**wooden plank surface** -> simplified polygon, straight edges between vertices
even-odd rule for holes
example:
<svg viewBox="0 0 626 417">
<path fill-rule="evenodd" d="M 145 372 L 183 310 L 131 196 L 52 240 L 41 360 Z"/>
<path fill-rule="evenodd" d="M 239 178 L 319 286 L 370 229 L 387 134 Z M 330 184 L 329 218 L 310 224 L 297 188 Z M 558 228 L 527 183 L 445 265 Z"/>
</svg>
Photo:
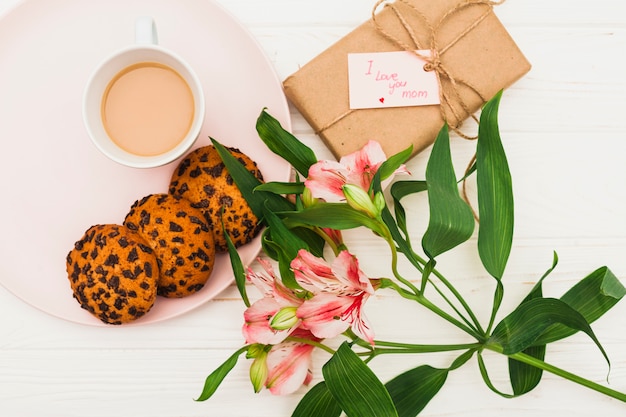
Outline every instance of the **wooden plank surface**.
<svg viewBox="0 0 626 417">
<path fill-rule="evenodd" d="M 545 284 L 545 292 L 557 296 L 598 266 L 607 265 L 626 283 L 626 162 L 625 74 L 626 16 L 622 0 L 601 0 L 594 2 L 510 0 L 495 10 L 533 66 L 532 71 L 503 94 L 499 123 L 512 171 L 516 206 L 515 241 L 505 280 L 507 287 L 502 312 L 514 307 L 550 265 L 553 251 L 558 252 L 561 264 Z M 0 417 L 110 417 L 289 416 L 304 391 L 285 397 L 275 397 L 266 392 L 254 395 L 248 379 L 248 364 L 242 359 L 212 400 L 205 403 L 194 402 L 206 376 L 244 342 L 240 332 L 244 307 L 234 287 L 192 312 L 162 323 L 136 327 L 99 328 L 64 322 L 31 307 L 0 287 Z M 250 30 L 272 61 L 281 80 L 368 18 L 373 0 L 217 0 Z M 475 363 L 453 373 L 439 396 L 422 412 L 424 416 L 586 417 L 600 413 L 605 417 L 624 416 L 626 405 L 550 375 L 529 395 L 513 400 L 502 399 L 485 388 Z M 400 302 L 389 293 L 380 291 L 366 307 L 380 338 L 421 343 L 446 343 L 464 340 L 462 335 L 410 304 Z M 488 315 L 484 301 L 490 298 L 494 286 L 479 264 L 473 240 L 441 258 L 438 266 L 458 284 L 482 319 Z M 605 384 L 608 368 L 596 347 L 585 337 L 578 335 L 550 346 L 547 361 L 597 382 Z M 626 393 L 626 304 L 620 304 L 593 326 L 612 361 L 610 387 Z M 372 275 L 385 273 L 389 260 L 384 246 L 366 231 L 346 233 L 351 248 L 360 256 L 362 268 Z M 376 359 L 372 365 L 383 381 L 427 358 L 416 357 Z M 331 155 L 296 110 L 291 109 L 294 133 L 324 158 Z M 425 200 L 413 196 L 407 205 L 412 235 L 418 240 L 427 223 Z M 472 144 L 453 137 L 453 155 L 460 167 L 472 156 Z M 488 357 L 494 382 L 505 391 L 506 376 L 501 358 Z M 422 177 L 428 150 L 409 162 L 410 171 Z M 452 357 L 448 355 L 431 355 L 429 363 L 444 366 Z M 327 354 L 315 353 L 317 381 Z M 0 12 L 8 10 L 17 0 L 0 0 Z"/>
</svg>

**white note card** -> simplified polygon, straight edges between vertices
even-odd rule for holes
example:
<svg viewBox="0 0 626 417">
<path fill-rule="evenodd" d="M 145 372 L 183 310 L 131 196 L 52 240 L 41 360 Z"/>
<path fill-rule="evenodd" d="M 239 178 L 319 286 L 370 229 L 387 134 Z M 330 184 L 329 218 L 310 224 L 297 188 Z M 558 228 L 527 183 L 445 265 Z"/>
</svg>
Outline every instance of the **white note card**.
<svg viewBox="0 0 626 417">
<path fill-rule="evenodd" d="M 393 52 L 353 53 L 348 55 L 349 89 L 350 109 L 358 109 L 436 105 L 440 103 L 438 82 L 434 71 L 426 71 L 424 67 L 426 61 L 414 53 L 407 51 L 397 51 Z M 431 51 L 425 50 L 416 51 L 423 56 L 429 56 Z"/>
</svg>

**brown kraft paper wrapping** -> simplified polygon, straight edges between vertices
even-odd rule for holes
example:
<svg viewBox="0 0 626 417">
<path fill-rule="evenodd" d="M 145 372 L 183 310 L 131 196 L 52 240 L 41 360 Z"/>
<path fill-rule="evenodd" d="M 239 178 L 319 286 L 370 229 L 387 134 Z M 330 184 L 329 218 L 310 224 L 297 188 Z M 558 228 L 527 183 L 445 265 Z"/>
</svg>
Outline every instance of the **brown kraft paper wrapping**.
<svg viewBox="0 0 626 417">
<path fill-rule="evenodd" d="M 432 144 L 445 120 L 453 131 L 457 129 L 463 121 L 480 109 L 482 105 L 499 91 L 508 87 L 530 70 L 530 65 L 493 11 L 493 6 L 502 2 L 475 0 L 397 0 L 393 3 L 379 1 L 374 8 L 372 17 L 286 79 L 283 84 L 286 95 L 337 158 L 358 150 L 370 139 L 380 142 L 388 157 L 413 144 L 413 155 Z M 434 53 L 429 65 L 437 72 L 440 88 L 441 105 L 351 110 L 349 106 L 348 53 L 397 51 L 402 50 L 430 49 Z"/>
</svg>

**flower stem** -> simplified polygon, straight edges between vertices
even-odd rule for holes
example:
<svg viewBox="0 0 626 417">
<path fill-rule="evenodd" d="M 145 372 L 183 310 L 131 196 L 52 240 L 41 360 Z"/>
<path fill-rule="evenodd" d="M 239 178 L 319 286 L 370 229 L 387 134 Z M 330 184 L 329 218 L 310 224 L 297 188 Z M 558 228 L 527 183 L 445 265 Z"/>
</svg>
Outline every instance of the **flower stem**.
<svg viewBox="0 0 626 417">
<path fill-rule="evenodd" d="M 301 338 L 292 336 L 290 336 L 285 339 L 285 341 L 289 341 L 299 343 L 307 344 L 321 349 L 325 351 L 331 355 L 335 355 L 336 351 L 329 347 L 323 344 L 313 340 L 305 338 Z"/>
<path fill-rule="evenodd" d="M 395 277 L 401 282 L 405 285 L 416 295 L 420 294 L 420 290 L 409 281 L 402 277 L 397 268 L 398 264 L 398 257 L 397 250 L 390 232 L 389 230 L 383 221 L 380 221 L 381 226 L 385 232 L 384 238 L 388 244 L 390 248 L 392 256 L 392 270 Z"/>
<path fill-rule="evenodd" d="M 435 267 L 432 272 L 448 289 L 455 297 L 463 307 L 470 317 L 472 321 L 480 333 L 486 334 L 485 333 L 480 323 L 474 313 L 460 293 L 456 289 Z M 431 281 L 432 286 L 433 285 Z"/>
<path fill-rule="evenodd" d="M 464 331 L 475 338 L 479 341 L 483 341 L 486 339 L 485 336 L 479 333 L 474 329 L 459 321 L 450 315 L 422 296 L 420 296 L 415 300 L 432 311 L 447 321 L 455 325 L 460 329 Z"/>
<path fill-rule="evenodd" d="M 379 354 L 394 353 L 430 353 L 454 351 L 458 350 L 477 349 L 481 347 L 482 345 L 478 343 L 457 344 L 445 345 L 435 345 L 413 344 L 379 341 L 375 341 L 375 346 L 374 350 L 379 352 Z M 378 346 L 385 347 L 383 348 L 378 348 Z"/>
<path fill-rule="evenodd" d="M 431 273 L 438 277 L 441 282 L 446 286 L 468 314 L 473 323 L 473 327 L 469 322 L 451 302 L 447 297 L 446 297 L 437 289 L 439 293 L 444 299 L 455 311 L 467 325 L 468 327 L 473 328 L 476 332 L 484 335 L 486 334 L 483 329 L 474 313 L 460 293 L 456 289 L 433 265 L 428 272 L 421 270 L 427 276 L 423 282 L 427 281 L 434 285 L 428 276 Z M 396 246 L 392 235 L 384 221 L 381 218 L 380 223 L 381 229 L 385 232 L 381 236 L 385 239 L 391 249 L 392 257 L 392 270 L 395 277 L 401 282 L 413 291 L 415 295 L 423 294 L 423 288 L 421 291 L 409 281 L 402 277 L 397 269 L 398 257 Z M 401 252 L 415 265 L 422 265 L 427 266 L 428 262 L 421 257 L 411 249 Z"/>
<path fill-rule="evenodd" d="M 589 380 L 552 365 L 526 354 L 522 352 L 518 352 L 507 356 L 508 357 L 551 373 L 596 391 L 603 394 L 619 400 L 626 403 L 626 394 L 612 389 Z M 486 344 L 485 348 L 499 353 L 503 353 L 501 345 Z"/>
<path fill-rule="evenodd" d="M 456 298 L 463 308 L 468 314 L 473 323 L 473 327 L 475 327 L 479 333 L 486 334 L 479 321 L 470 307 L 464 298 L 445 276 L 442 275 L 434 266 L 430 272 L 436 276 L 452 294 Z M 410 249 L 410 253 L 402 252 L 412 263 L 425 266 L 429 263 L 414 251 Z M 428 281 L 444 299 L 455 311 L 469 325 L 463 316 L 447 297 L 444 296 L 442 292 L 438 289 L 430 278 L 427 278 Z M 388 243 L 393 246 L 393 240 L 388 240 Z"/>
<path fill-rule="evenodd" d="M 398 286 L 394 281 L 386 279 L 386 285 L 392 287 L 397 293 L 403 297 L 417 302 L 439 316 L 475 338 L 480 342 L 484 342 L 486 340 L 486 336 L 478 332 L 477 330 L 453 317 L 441 309 L 421 294 L 414 294 Z"/>
<path fill-rule="evenodd" d="M 431 280 L 429 278 L 428 282 L 432 285 L 434 289 L 442 298 L 455 312 L 467 325 L 473 328 L 480 333 L 486 334 L 478 322 L 475 318 L 472 311 L 468 310 L 473 322 L 470 322 L 453 303 L 446 294 L 444 294 L 443 290 Z"/>
</svg>

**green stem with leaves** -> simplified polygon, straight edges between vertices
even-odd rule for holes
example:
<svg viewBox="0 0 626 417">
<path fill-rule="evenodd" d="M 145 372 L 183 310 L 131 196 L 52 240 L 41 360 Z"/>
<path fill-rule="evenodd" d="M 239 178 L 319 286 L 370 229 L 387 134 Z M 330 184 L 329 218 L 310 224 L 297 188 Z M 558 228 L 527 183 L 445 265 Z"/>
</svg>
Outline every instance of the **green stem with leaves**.
<svg viewBox="0 0 626 417">
<path fill-rule="evenodd" d="M 446 352 L 453 351 L 473 349 L 479 349 L 482 345 L 478 343 L 460 344 L 443 345 L 399 344 L 389 343 L 388 346 L 394 346 L 392 347 L 377 347 L 373 348 L 371 353 L 374 355 L 391 354 L 410 354 Z M 375 346 L 386 346 L 385 342 L 377 341 Z"/>
<path fill-rule="evenodd" d="M 398 252 L 392 236 L 388 228 L 381 218 L 379 222 L 381 228 L 384 232 L 383 237 L 386 242 L 387 242 L 391 252 L 392 258 L 391 267 L 395 278 L 397 279 L 410 289 L 414 295 L 418 295 L 420 293 L 417 287 L 415 286 L 401 275 L 398 270 Z"/>
<path fill-rule="evenodd" d="M 448 298 L 444 296 L 442 292 L 437 289 L 439 293 L 444 299 L 455 311 L 464 322 L 475 331 L 479 333 L 485 334 L 478 320 L 472 310 L 462 296 L 450 282 L 438 271 L 433 266 L 428 272 L 435 274 L 450 291 L 463 307 L 468 314 L 473 323 L 473 325 L 466 319 Z M 389 245 L 392 256 L 392 272 L 397 279 L 412 290 L 413 294 L 418 295 L 423 293 L 408 280 L 401 276 L 397 268 L 398 262 L 398 251 L 389 229 L 383 220 L 379 218 L 380 227 L 384 232 L 382 236 Z M 405 254 L 405 256 L 412 256 L 415 261 L 425 266 L 428 264 L 427 262 L 413 251 L 409 254 Z M 426 279 L 434 286 L 427 273 Z"/>
<path fill-rule="evenodd" d="M 475 338 L 478 342 L 483 342 L 486 340 L 486 336 L 475 329 L 451 316 L 451 315 L 444 311 L 422 295 L 418 294 L 414 294 L 399 286 L 392 280 L 388 279 L 383 279 L 383 287 L 392 287 L 397 293 L 403 297 L 417 302 L 439 316 Z"/>
<path fill-rule="evenodd" d="M 510 358 L 519 361 L 548 372 L 586 387 L 603 394 L 619 400 L 626 403 L 626 394 L 612 389 L 594 382 L 562 369 L 547 363 L 539 359 L 533 357 L 522 352 L 506 355 Z M 501 346 L 494 344 L 486 344 L 484 347 L 489 350 L 502 354 L 504 353 Z"/>
<path fill-rule="evenodd" d="M 485 334 L 485 332 L 482 327 L 479 321 L 472 310 L 469 305 L 463 297 L 454 286 L 450 283 L 448 279 L 443 276 L 436 268 L 433 268 L 432 273 L 434 275 L 443 283 L 459 302 L 464 309 L 466 311 L 479 332 Z M 434 286 L 434 283 L 429 278 L 429 282 Z"/>
<path fill-rule="evenodd" d="M 484 334 L 486 334 L 476 316 L 471 308 L 464 298 L 444 275 L 433 266 L 431 273 L 437 277 L 458 301 L 463 308 L 467 313 L 477 331 Z M 425 267 L 429 263 L 411 249 L 408 253 L 402 252 L 408 260 L 421 265 Z M 428 281 L 452 308 L 456 311 L 459 316 L 465 321 L 465 318 L 443 293 L 439 290 L 433 281 L 427 276 Z M 385 239 L 392 248 L 392 253 L 397 252 L 393 239 L 390 237 Z"/>
</svg>

